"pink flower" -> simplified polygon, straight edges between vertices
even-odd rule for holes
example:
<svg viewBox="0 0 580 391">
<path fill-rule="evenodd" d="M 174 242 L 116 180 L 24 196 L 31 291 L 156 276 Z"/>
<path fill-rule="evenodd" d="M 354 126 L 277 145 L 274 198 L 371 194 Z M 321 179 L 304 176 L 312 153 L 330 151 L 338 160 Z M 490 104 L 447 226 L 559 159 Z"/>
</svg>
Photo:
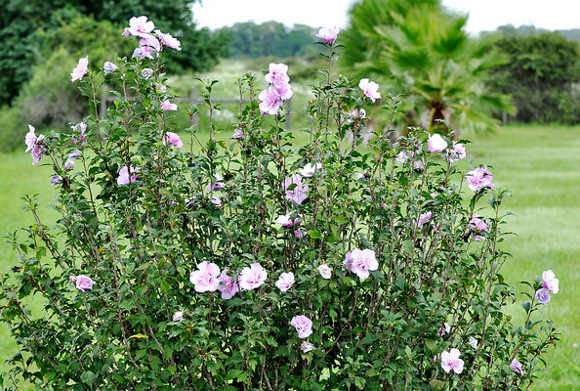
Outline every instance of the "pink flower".
<svg viewBox="0 0 580 391">
<path fill-rule="evenodd" d="M 150 79 L 153 76 L 154 72 L 151 68 L 146 68 L 141 71 L 141 77 L 146 80 Z"/>
<path fill-rule="evenodd" d="M 545 288 L 541 288 L 536 291 L 535 296 L 536 299 L 539 303 L 544 305 L 549 303 L 551 299 L 549 290 Z"/>
<path fill-rule="evenodd" d="M 285 214 L 287 215 L 281 215 L 276 219 L 276 223 L 280 225 L 285 228 L 289 228 L 293 226 L 295 223 L 295 222 L 290 216 L 290 214 Z"/>
<path fill-rule="evenodd" d="M 273 85 L 274 87 L 278 87 L 283 86 L 288 84 L 290 79 L 287 73 L 288 69 L 287 65 L 279 63 L 280 64 L 273 63 L 269 63 L 269 73 L 265 76 L 265 80 L 269 83 Z"/>
<path fill-rule="evenodd" d="M 523 367 L 521 363 L 517 358 L 515 358 L 511 361 L 510 366 L 511 370 L 515 373 L 520 376 L 523 375 Z"/>
<path fill-rule="evenodd" d="M 73 159 L 68 158 L 63 165 L 63 167 L 66 171 L 70 171 L 74 169 L 75 165 L 75 160 Z"/>
<path fill-rule="evenodd" d="M 239 285 L 242 290 L 253 290 L 258 288 L 264 283 L 267 278 L 267 273 L 265 269 L 258 263 L 254 263 L 249 267 L 243 268 L 240 274 L 239 279 Z"/>
<path fill-rule="evenodd" d="M 454 348 L 449 351 L 443 351 L 441 355 L 441 365 L 443 370 L 447 373 L 451 371 L 455 372 L 456 374 L 460 374 L 464 368 L 464 362 L 459 357 L 461 353 L 458 349 Z"/>
<path fill-rule="evenodd" d="M 442 152 L 446 149 L 448 145 L 444 138 L 438 134 L 432 134 L 428 139 L 427 145 L 428 147 L 428 151 L 432 153 L 438 153 Z"/>
<path fill-rule="evenodd" d="M 143 58 L 154 59 L 156 54 L 155 50 L 152 47 L 148 46 L 141 46 L 137 48 L 133 51 L 132 57 L 135 58 L 142 60 Z"/>
<path fill-rule="evenodd" d="M 420 215 L 417 221 L 417 227 L 420 228 L 421 228 L 432 219 L 432 212 L 430 211 L 427 212 Z"/>
<path fill-rule="evenodd" d="M 259 98 L 260 102 L 259 107 L 262 114 L 275 115 L 277 114 L 282 104 L 282 99 L 277 91 L 274 87 L 270 87 L 263 91 L 259 94 Z"/>
<path fill-rule="evenodd" d="M 555 294 L 559 293 L 559 281 L 556 277 L 554 272 L 551 270 L 547 270 L 542 273 L 542 284 L 543 288 L 547 289 L 550 293 Z"/>
<path fill-rule="evenodd" d="M 175 103 L 171 103 L 169 100 L 165 100 L 161 102 L 160 106 L 161 110 L 166 111 L 177 111 L 177 106 Z"/>
<path fill-rule="evenodd" d="M 346 269 L 352 272 L 358 276 L 361 281 L 366 280 L 369 276 L 371 271 L 376 271 L 378 268 L 378 263 L 376 259 L 375 252 L 369 249 L 362 250 L 358 249 L 354 249 L 347 253 L 345 257 L 344 265 Z"/>
<path fill-rule="evenodd" d="M 305 233 L 301 228 L 297 228 L 299 229 L 294 230 L 294 237 L 298 239 L 302 239 L 304 237 Z"/>
<path fill-rule="evenodd" d="M 95 283 L 91 278 L 85 275 L 79 275 L 75 277 L 75 282 L 76 288 L 84 292 L 88 290 L 91 290 L 93 286 Z"/>
<path fill-rule="evenodd" d="M 159 40 L 163 46 L 180 51 L 181 49 L 181 44 L 179 40 L 175 38 L 171 35 L 167 33 L 163 33 L 159 30 L 156 30 L 155 32 Z"/>
<path fill-rule="evenodd" d="M 305 201 L 307 197 L 307 193 L 309 189 L 308 185 L 302 182 L 302 175 L 296 174 L 291 177 L 284 180 L 284 187 L 286 198 L 287 199 L 297 205 L 301 205 Z"/>
<path fill-rule="evenodd" d="M 156 54 L 162 50 L 160 41 L 154 36 L 149 34 L 146 34 L 148 35 L 144 35 L 139 41 L 139 44 L 141 48 L 148 47 L 154 50 L 156 56 Z"/>
<path fill-rule="evenodd" d="M 117 67 L 114 63 L 108 61 L 104 63 L 103 68 L 105 74 L 110 74 L 116 71 Z"/>
<path fill-rule="evenodd" d="M 381 99 L 381 95 L 378 91 L 379 85 L 375 82 L 369 80 L 369 79 L 365 78 L 360 80 L 359 84 L 359 88 L 362 90 L 364 95 L 368 98 L 374 103 L 376 100 Z"/>
<path fill-rule="evenodd" d="M 449 162 L 453 163 L 466 158 L 466 149 L 464 145 L 462 144 L 454 144 L 452 149 L 447 151 L 447 158 Z"/>
<path fill-rule="evenodd" d="M 357 109 L 353 109 L 349 114 L 350 120 L 357 120 L 366 118 L 366 111 L 362 108 L 355 108 Z"/>
<path fill-rule="evenodd" d="M 451 327 L 448 323 L 445 322 L 439 329 L 437 335 L 440 337 L 442 337 L 450 333 Z"/>
<path fill-rule="evenodd" d="M 468 228 L 473 232 L 477 234 L 474 236 L 474 240 L 479 241 L 484 239 L 484 238 L 481 234 L 487 233 L 489 230 L 488 226 L 484 219 L 478 216 L 473 216 L 470 220 L 468 224 Z"/>
<path fill-rule="evenodd" d="M 220 208 L 222 206 L 222 202 L 220 197 L 216 196 L 212 196 L 210 199 L 210 201 L 216 208 Z"/>
<path fill-rule="evenodd" d="M 322 164 L 321 163 L 317 163 L 313 164 L 307 163 L 300 171 L 300 175 L 303 177 L 308 178 L 312 177 L 316 172 L 322 168 Z"/>
<path fill-rule="evenodd" d="M 478 167 L 468 173 L 466 177 L 468 185 L 471 190 L 476 192 L 487 188 L 492 189 L 496 186 L 492 183 L 494 177 L 488 169 L 484 167 Z"/>
<path fill-rule="evenodd" d="M 320 28 L 316 35 L 317 38 L 321 40 L 324 44 L 330 45 L 334 44 L 340 31 L 340 28 L 336 26 L 331 26 L 333 27 L 324 27 Z"/>
<path fill-rule="evenodd" d="M 25 143 L 27 147 L 26 152 L 30 152 L 32 157 L 32 164 L 35 165 L 39 163 L 46 149 L 44 143 L 44 139 L 45 139 L 43 135 L 36 136 L 34 127 L 28 124 L 29 132 L 25 136 Z"/>
<path fill-rule="evenodd" d="M 172 319 L 172 321 L 175 322 L 181 322 L 184 318 L 183 314 L 184 315 L 183 311 L 177 311 L 173 314 Z"/>
<path fill-rule="evenodd" d="M 223 182 L 223 177 L 219 174 L 214 175 L 215 181 L 213 182 L 208 184 L 207 189 L 208 192 L 217 191 L 222 190 L 225 186 Z"/>
<path fill-rule="evenodd" d="M 176 148 L 181 149 L 184 145 L 179 135 L 175 133 L 171 132 L 166 132 L 163 139 L 163 143 L 166 145 L 170 145 Z"/>
<path fill-rule="evenodd" d="M 468 344 L 474 349 L 476 349 L 478 345 L 478 340 L 472 336 L 470 336 L 468 340 Z"/>
<path fill-rule="evenodd" d="M 233 133 L 231 137 L 232 139 L 236 140 L 240 140 L 244 138 L 244 133 L 242 129 L 240 128 L 236 128 Z"/>
<path fill-rule="evenodd" d="M 61 176 L 57 175 L 52 175 L 50 179 L 50 184 L 54 186 L 55 186 L 62 183 L 63 178 Z"/>
<path fill-rule="evenodd" d="M 198 269 L 191 272 L 190 277 L 190 282 L 194 285 L 195 291 L 200 293 L 207 292 L 213 292 L 217 290 L 219 286 L 220 269 L 215 263 L 211 263 L 206 261 L 204 261 L 197 265 Z"/>
<path fill-rule="evenodd" d="M 76 66 L 73 70 L 71 74 L 71 81 L 74 82 L 78 80 L 81 80 L 88 71 L 88 57 L 84 57 L 82 58 L 81 58 Z"/>
<path fill-rule="evenodd" d="M 279 278 L 276 282 L 275 284 L 278 289 L 282 292 L 285 292 L 289 290 L 293 285 L 295 281 L 294 273 L 290 272 L 286 272 L 288 273 L 282 273 Z"/>
<path fill-rule="evenodd" d="M 303 341 L 300 346 L 300 348 L 303 353 L 307 353 L 315 349 L 315 346 L 311 343 L 307 341 Z"/>
<path fill-rule="evenodd" d="M 25 136 L 25 144 L 27 148 L 26 148 L 25 152 L 31 152 L 35 145 L 37 140 L 37 136 L 35 134 L 35 129 L 32 125 L 28 125 L 29 130 Z"/>
<path fill-rule="evenodd" d="M 228 300 L 232 298 L 239 290 L 238 284 L 235 278 L 230 277 L 227 273 L 227 270 L 224 270 L 221 274 L 219 278 L 219 284 L 218 289 L 221 293 L 221 298 L 224 300 Z"/>
<path fill-rule="evenodd" d="M 296 330 L 300 339 L 304 339 L 308 337 L 312 334 L 312 321 L 307 317 L 303 315 L 298 315 L 293 317 L 290 323 Z"/>
<path fill-rule="evenodd" d="M 126 166 L 122 166 L 118 173 L 117 184 L 120 185 L 126 185 L 137 182 L 137 174 L 136 176 L 137 169 L 133 167 L 130 168 Z"/>
<path fill-rule="evenodd" d="M 148 20 L 147 16 L 142 16 L 138 17 L 131 17 L 129 21 L 129 28 L 124 31 L 124 35 L 130 35 L 140 37 L 144 37 L 150 34 L 154 29 L 154 23 Z"/>
<path fill-rule="evenodd" d="M 318 271 L 320 275 L 323 279 L 330 279 L 332 276 L 332 270 L 327 264 L 323 264 L 318 267 Z"/>
</svg>

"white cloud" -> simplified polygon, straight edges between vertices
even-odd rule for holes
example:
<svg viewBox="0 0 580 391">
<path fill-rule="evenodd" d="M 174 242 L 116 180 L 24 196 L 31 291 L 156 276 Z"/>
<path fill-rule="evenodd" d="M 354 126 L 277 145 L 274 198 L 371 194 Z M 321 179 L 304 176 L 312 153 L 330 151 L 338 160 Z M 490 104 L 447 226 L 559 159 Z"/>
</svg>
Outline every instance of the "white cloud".
<svg viewBox="0 0 580 391">
<path fill-rule="evenodd" d="M 348 19 L 347 12 L 354 0 L 204 0 L 202 5 L 194 5 L 194 13 L 196 21 L 202 26 L 216 28 L 250 20 L 257 22 L 276 20 L 288 25 L 300 23 L 314 26 L 333 25 L 346 26 Z M 445 6 L 458 11 L 469 13 L 468 32 L 478 32 L 484 30 L 493 30 L 500 25 L 511 24 L 516 25 L 529 24 L 548 29 L 580 28 L 580 0 L 442 0 Z"/>
</svg>

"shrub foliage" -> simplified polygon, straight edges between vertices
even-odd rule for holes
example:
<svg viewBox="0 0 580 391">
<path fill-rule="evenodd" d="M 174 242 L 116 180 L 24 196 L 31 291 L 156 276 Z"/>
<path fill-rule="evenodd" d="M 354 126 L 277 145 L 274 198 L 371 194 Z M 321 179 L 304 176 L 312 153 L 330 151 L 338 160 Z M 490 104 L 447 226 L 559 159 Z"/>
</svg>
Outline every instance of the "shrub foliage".
<svg viewBox="0 0 580 391">
<path fill-rule="evenodd" d="M 45 389 L 165 390 L 256 389 L 284 390 L 525 388 L 534 381 L 543 354 L 557 337 L 539 310 L 559 288 L 552 273 L 525 285 L 524 321 L 519 327 L 504 310 L 517 294 L 499 274 L 509 255 L 501 249 L 506 214 L 500 209 L 506 192 L 494 188 L 491 173 L 482 166 L 465 175 L 458 164 L 466 149 L 415 127 L 403 138 L 386 131 L 369 136 L 366 127 L 370 100 L 346 78 L 334 75 L 335 41 L 325 45 L 328 66 L 308 110 L 313 124 L 303 144 L 285 129 L 283 107 L 271 116 L 262 115 L 265 96 L 257 93 L 265 84 L 251 75 L 244 75 L 239 82 L 240 109 L 233 141 L 223 139 L 212 122 L 208 129 L 169 129 L 173 98 L 165 86 L 162 58 L 117 61 L 118 68 L 106 75 L 92 69 L 85 75 L 81 64 L 73 73 L 91 108 L 95 108 L 104 79 L 118 97 L 102 118 L 95 109 L 81 125 L 39 136 L 31 132 L 26 139 L 34 158 L 52 166 L 59 218 L 54 228 L 39 219 L 35 197 L 25 198 L 36 223 L 14 234 L 13 241 L 21 262 L 1 279 L 1 321 L 9 325 L 20 351 L 8 360 L 11 368 L 4 384 L 18 390 L 23 380 Z M 271 96 L 289 88 L 285 67 L 274 64 L 268 76 Z M 216 110 L 210 94 L 216 81 L 203 82 L 209 111 Z M 378 103 L 391 112 L 397 109 L 389 98 Z M 40 312 L 31 311 L 31 299 L 43 304 Z M 184 146 L 176 131 L 191 139 Z"/>
</svg>

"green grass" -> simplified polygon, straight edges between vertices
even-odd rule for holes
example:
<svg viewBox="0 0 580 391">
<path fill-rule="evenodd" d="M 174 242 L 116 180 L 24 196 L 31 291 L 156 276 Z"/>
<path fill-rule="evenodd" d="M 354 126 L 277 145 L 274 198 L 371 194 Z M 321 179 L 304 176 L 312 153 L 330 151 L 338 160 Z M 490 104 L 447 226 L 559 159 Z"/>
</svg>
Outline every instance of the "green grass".
<svg viewBox="0 0 580 391">
<path fill-rule="evenodd" d="M 512 285 L 521 280 L 530 280 L 547 268 L 554 270 L 560 279 L 561 291 L 543 311 L 542 315 L 552 319 L 562 334 L 560 343 L 547 357 L 548 369 L 542 372 L 535 389 L 568 390 L 580 388 L 580 314 L 578 310 L 580 303 L 580 270 L 577 265 L 580 258 L 580 225 L 577 220 L 580 213 L 580 127 L 536 126 L 511 126 L 503 129 L 496 134 L 476 137 L 470 148 L 470 164 L 486 163 L 492 165 L 497 184 L 510 189 L 512 193 L 505 206 L 515 214 L 510 219 L 510 229 L 518 234 L 507 241 L 504 247 L 513 253 L 513 260 L 506 265 L 504 273 Z M 49 170 L 45 167 L 31 167 L 29 155 L 19 152 L 0 156 L 0 222 L 0 232 L 5 233 L 26 225 L 31 220 L 21 208 L 21 197 L 25 194 L 39 193 L 43 216 L 48 219 L 55 219 L 50 207 L 55 195 L 48 184 Z M 3 241 L 0 245 L 0 271 L 7 272 L 15 262 L 14 254 Z M 8 337 L 7 329 L 0 328 L 0 357 L 5 357 L 16 348 Z M 520 308 L 513 308 L 516 315 Z"/>
</svg>

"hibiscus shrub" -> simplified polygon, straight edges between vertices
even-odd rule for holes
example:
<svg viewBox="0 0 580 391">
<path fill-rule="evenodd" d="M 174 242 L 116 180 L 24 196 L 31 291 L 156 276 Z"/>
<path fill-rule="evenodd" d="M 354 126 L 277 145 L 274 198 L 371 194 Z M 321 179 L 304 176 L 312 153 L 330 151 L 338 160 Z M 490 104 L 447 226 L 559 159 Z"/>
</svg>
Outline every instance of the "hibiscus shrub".
<svg viewBox="0 0 580 391">
<path fill-rule="evenodd" d="M 6 361 L 11 369 L 4 377 L 5 387 L 18 390 L 25 382 L 44 389 L 97 390 L 285 390 L 525 388 L 533 382 L 543 355 L 557 338 L 552 325 L 537 314 L 558 290 L 558 281 L 551 271 L 524 286 L 523 323 L 518 326 L 504 308 L 516 301 L 516 291 L 503 280 L 499 271 L 510 255 L 501 249 L 506 215 L 501 208 L 505 192 L 494 187 L 492 173 L 483 165 L 462 173 L 467 142 L 413 128 L 403 138 L 389 130 L 369 132 L 366 112 L 372 103 L 396 112 L 396 99 L 382 98 L 377 84 L 365 78 L 355 85 L 332 69 L 337 50 L 336 29 L 323 30 L 319 36 L 329 64 L 309 106 L 311 125 L 304 144 L 285 128 L 283 102 L 293 95 L 286 65 L 271 64 L 265 83 L 247 74 L 239 82 L 240 112 L 230 141 L 212 124 L 209 129 L 170 129 L 177 101 L 167 89 L 162 58 L 166 50 L 179 50 L 179 41 L 158 31 L 146 18 L 133 18 L 124 35 L 138 37 L 139 46 L 131 59 L 111 59 L 101 71 L 89 69 L 90 59 L 82 58 L 71 77 L 89 101 L 93 114 L 74 127 L 37 137 L 32 126 L 25 140 L 34 161 L 50 165 L 59 216 L 56 227 L 48 227 L 39 217 L 39 207 L 33 196 L 26 199 L 35 222 L 12 237 L 21 262 L 1 278 L 1 319 L 9 328 L 20 350 Z M 101 117 L 95 90 L 112 89 L 116 99 Z M 214 81 L 203 84 L 210 119 L 216 108 L 210 97 Z M 42 311 L 33 311 L 32 302 L 42 305 Z"/>
</svg>

